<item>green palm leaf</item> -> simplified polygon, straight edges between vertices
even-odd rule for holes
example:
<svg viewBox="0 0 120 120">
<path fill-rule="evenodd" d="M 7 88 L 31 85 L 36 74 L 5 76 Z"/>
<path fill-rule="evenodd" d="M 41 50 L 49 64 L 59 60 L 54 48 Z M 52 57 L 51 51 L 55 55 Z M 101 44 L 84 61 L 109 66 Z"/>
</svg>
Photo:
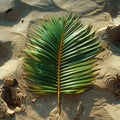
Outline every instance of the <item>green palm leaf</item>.
<svg viewBox="0 0 120 120">
<path fill-rule="evenodd" d="M 55 93 L 58 94 L 58 110 L 60 114 L 60 95 L 63 94 L 76 94 L 81 93 L 88 89 L 93 82 L 95 78 L 94 72 L 97 70 L 93 69 L 96 65 L 96 61 L 95 57 L 98 53 L 100 48 L 100 46 L 99 42 L 96 37 L 94 37 L 95 32 L 91 32 L 91 27 L 87 27 L 83 24 L 81 22 L 78 18 L 70 14 L 67 18 L 63 17 L 61 19 L 57 18 L 50 18 L 43 21 L 39 24 L 32 30 L 32 34 L 29 37 L 30 43 L 28 44 L 28 48 L 26 51 L 27 56 L 26 56 L 25 60 L 25 64 L 24 64 L 27 74 L 26 78 L 34 83 L 38 83 L 36 84 L 30 84 L 29 86 L 31 91 L 37 94 L 51 94 Z"/>
</svg>

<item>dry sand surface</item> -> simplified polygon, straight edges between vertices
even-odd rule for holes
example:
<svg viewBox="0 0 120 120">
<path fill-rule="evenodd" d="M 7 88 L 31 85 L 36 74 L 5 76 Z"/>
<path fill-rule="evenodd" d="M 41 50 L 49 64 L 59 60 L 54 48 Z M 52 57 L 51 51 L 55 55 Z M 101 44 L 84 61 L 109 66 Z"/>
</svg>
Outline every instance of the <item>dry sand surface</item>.
<svg viewBox="0 0 120 120">
<path fill-rule="evenodd" d="M 21 99 L 18 101 L 22 103 L 24 108 L 12 108 L 11 112 L 6 106 L 7 106 L 0 97 L 0 116 L 3 115 L 3 111 L 7 114 L 12 114 L 16 112 L 15 114 L 8 118 L 0 118 L 0 120 L 59 120 L 120 120 L 120 83 L 119 84 L 117 91 L 114 86 L 116 75 L 120 73 L 120 19 L 120 0 L 0 0 L 0 86 L 1 84 L 0 91 L 1 93 L 1 89 L 6 80 L 7 85 L 7 78 L 17 79 L 20 91 L 20 95 Z M 93 25 L 93 29 L 97 30 L 96 35 L 98 35 L 100 40 L 104 45 L 104 51 L 98 56 L 99 67 L 100 69 L 98 74 L 97 79 L 94 84 L 92 89 L 80 95 L 62 95 L 62 109 L 61 116 L 57 117 L 57 95 L 45 96 L 40 96 L 36 101 L 37 96 L 31 94 L 26 91 L 26 82 L 23 78 L 24 74 L 22 68 L 23 58 L 24 54 L 23 51 L 26 47 L 26 38 L 29 28 L 36 20 L 44 18 L 46 16 L 59 16 L 69 14 L 67 13 L 72 12 L 80 17 L 83 22 L 88 25 Z M 120 82 L 120 76 L 118 81 Z M 15 80 L 11 82 L 16 82 Z M 13 90 L 14 92 L 17 90 Z"/>
</svg>

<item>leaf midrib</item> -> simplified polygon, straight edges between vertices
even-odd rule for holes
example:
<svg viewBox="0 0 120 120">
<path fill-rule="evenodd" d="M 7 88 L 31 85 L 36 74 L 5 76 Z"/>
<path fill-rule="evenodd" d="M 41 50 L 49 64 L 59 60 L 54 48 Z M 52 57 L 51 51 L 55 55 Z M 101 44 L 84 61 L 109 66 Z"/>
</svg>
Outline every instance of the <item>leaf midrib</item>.
<svg viewBox="0 0 120 120">
<path fill-rule="evenodd" d="M 61 92 L 60 87 L 61 89 L 61 84 L 60 86 L 61 80 L 61 64 L 62 56 L 63 42 L 64 38 L 64 34 L 62 33 L 59 46 L 58 59 L 58 75 L 57 73 L 58 77 L 58 81 L 57 79 L 58 83 L 58 91 L 57 89 L 58 95 L 58 112 L 60 115 L 61 111 L 61 106 L 60 108 L 61 104 L 61 95 L 60 97 Z"/>
</svg>

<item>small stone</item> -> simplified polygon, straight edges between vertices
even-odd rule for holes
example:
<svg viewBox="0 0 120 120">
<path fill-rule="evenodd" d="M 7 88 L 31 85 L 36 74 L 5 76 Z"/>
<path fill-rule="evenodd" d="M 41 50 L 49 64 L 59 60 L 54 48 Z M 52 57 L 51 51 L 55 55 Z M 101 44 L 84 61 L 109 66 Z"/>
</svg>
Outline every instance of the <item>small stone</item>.
<svg viewBox="0 0 120 120">
<path fill-rule="evenodd" d="M 7 111 L 8 116 L 9 115 L 13 115 L 15 112 L 12 110 L 8 108 Z"/>
<path fill-rule="evenodd" d="M 19 112 L 23 109 L 20 107 L 16 107 L 14 111 L 15 113 L 18 112 Z"/>
</svg>

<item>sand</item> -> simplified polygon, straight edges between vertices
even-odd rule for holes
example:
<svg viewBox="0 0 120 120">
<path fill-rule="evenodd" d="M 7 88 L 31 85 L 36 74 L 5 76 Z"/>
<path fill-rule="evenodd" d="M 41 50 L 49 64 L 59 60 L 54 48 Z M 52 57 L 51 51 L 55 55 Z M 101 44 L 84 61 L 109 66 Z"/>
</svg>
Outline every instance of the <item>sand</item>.
<svg viewBox="0 0 120 120">
<path fill-rule="evenodd" d="M 120 1 L 109 0 L 18 0 L 0 0 L 0 86 L 4 85 L 4 81 L 7 77 L 12 79 L 16 78 L 20 87 L 19 87 L 21 94 L 27 96 L 20 101 L 24 109 L 14 111 L 15 107 L 11 109 L 16 113 L 13 116 L 0 118 L 0 120 L 8 120 L 6 119 L 15 120 L 76 120 L 120 120 L 120 101 L 119 99 L 120 95 L 120 91 L 116 91 L 113 85 L 117 74 L 120 74 L 120 43 L 116 40 L 120 40 L 119 34 L 120 30 L 119 28 L 120 14 Z M 98 57 L 99 68 L 100 68 L 97 78 L 93 86 L 93 88 L 80 95 L 62 95 L 62 110 L 61 114 L 58 119 L 57 108 L 57 95 L 45 96 L 39 96 L 33 95 L 27 91 L 26 85 L 26 81 L 24 79 L 24 74 L 22 65 L 24 56 L 24 52 L 23 52 L 26 47 L 26 43 L 27 41 L 26 37 L 31 25 L 36 21 L 45 17 L 46 16 L 60 16 L 68 14 L 69 12 L 73 12 L 75 14 L 80 17 L 83 22 L 88 25 L 92 25 L 94 30 L 96 30 L 96 35 L 99 36 L 99 40 L 103 43 L 104 49 L 102 53 Z M 2 111 L 3 107 L 1 103 L 0 108 Z M 0 116 L 3 115 L 0 110 Z M 119 43 L 116 45 L 117 41 Z M 114 90 L 116 92 L 113 94 Z"/>
</svg>

